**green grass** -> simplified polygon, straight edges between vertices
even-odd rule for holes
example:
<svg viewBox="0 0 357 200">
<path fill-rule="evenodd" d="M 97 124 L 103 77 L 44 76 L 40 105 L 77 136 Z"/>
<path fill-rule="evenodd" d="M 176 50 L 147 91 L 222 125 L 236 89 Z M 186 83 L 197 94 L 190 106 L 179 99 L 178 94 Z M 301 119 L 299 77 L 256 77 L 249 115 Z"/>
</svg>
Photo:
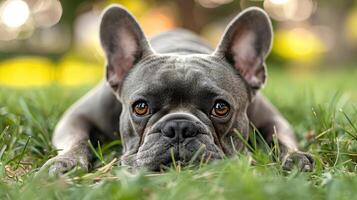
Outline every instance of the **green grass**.
<svg viewBox="0 0 357 200">
<path fill-rule="evenodd" d="M 56 123 L 66 108 L 91 87 L 73 88 L 54 86 L 44 88 L 16 90 L 7 88 L 0 88 L 0 199 L 192 199 L 249 199 L 253 200 L 266 199 L 357 199 L 357 179 L 356 175 L 357 149 L 357 89 L 356 85 L 357 71 L 316 73 L 305 75 L 274 71 L 270 73 L 268 84 L 264 92 L 289 120 L 294 127 L 302 148 L 312 153 L 316 161 L 316 169 L 311 173 L 303 173 L 296 171 L 286 172 L 281 169 L 280 161 L 274 162 L 272 151 L 262 145 L 252 153 L 257 164 L 251 166 L 248 156 L 241 155 L 215 163 L 181 169 L 179 165 L 172 168 L 165 174 L 156 174 L 142 171 L 134 176 L 125 169 L 115 165 L 115 152 L 120 148 L 119 143 L 105 144 L 96 150 L 97 159 L 94 170 L 88 174 L 78 171 L 72 171 L 62 178 L 52 178 L 42 175 L 35 176 L 38 169 L 47 159 L 55 155 L 55 149 L 50 145 L 51 134 Z"/>
</svg>

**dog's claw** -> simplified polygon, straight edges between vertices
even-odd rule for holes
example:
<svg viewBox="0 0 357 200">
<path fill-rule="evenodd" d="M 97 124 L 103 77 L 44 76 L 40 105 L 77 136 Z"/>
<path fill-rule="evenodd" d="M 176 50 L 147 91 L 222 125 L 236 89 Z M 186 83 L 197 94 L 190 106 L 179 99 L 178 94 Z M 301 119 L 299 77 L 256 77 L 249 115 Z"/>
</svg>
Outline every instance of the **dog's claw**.
<svg viewBox="0 0 357 200">
<path fill-rule="evenodd" d="M 314 166 L 314 161 L 311 155 L 303 152 L 295 151 L 297 152 L 291 152 L 286 155 L 283 159 L 283 161 L 282 165 L 284 170 L 291 171 L 294 167 L 298 167 L 299 170 L 305 172 L 310 172 L 313 170 Z"/>
</svg>

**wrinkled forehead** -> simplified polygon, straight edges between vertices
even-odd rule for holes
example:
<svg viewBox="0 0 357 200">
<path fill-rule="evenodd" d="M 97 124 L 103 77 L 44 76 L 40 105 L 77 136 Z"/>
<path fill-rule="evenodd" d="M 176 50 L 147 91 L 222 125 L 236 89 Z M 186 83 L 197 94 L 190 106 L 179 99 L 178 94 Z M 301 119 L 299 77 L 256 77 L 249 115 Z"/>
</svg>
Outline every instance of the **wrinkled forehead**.
<svg viewBox="0 0 357 200">
<path fill-rule="evenodd" d="M 122 91 L 126 97 L 134 95 L 162 96 L 175 98 L 184 100 L 194 96 L 210 97 L 221 96 L 232 98 L 245 98 L 247 95 L 247 89 L 245 83 L 237 72 L 227 63 L 216 57 L 209 55 L 192 55 L 188 56 L 178 55 L 155 55 L 140 62 L 129 74 L 124 82 Z"/>
</svg>

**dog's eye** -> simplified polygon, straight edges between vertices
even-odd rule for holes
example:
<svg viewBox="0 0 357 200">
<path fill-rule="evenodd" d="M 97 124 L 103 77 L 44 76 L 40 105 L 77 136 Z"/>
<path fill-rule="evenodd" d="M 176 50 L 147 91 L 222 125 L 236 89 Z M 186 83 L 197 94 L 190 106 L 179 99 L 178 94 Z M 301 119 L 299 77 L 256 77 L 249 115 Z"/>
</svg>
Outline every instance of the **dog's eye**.
<svg viewBox="0 0 357 200">
<path fill-rule="evenodd" d="M 149 114 L 149 110 L 150 112 L 148 104 L 144 101 L 139 101 L 133 104 L 133 111 L 136 115 L 141 116 L 143 116 Z"/>
<path fill-rule="evenodd" d="M 230 110 L 229 104 L 224 101 L 220 100 L 215 103 L 211 112 L 212 115 L 218 117 L 223 117 L 227 115 Z"/>
</svg>

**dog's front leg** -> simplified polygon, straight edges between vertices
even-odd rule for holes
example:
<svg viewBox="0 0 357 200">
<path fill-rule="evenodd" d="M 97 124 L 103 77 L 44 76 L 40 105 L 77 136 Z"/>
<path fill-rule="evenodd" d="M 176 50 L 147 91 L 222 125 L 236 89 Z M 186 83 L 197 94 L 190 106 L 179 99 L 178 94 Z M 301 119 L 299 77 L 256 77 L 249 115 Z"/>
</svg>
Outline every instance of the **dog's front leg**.
<svg viewBox="0 0 357 200">
<path fill-rule="evenodd" d="M 293 131 L 290 125 L 287 121 L 279 112 L 265 97 L 258 93 L 254 100 L 248 108 L 248 116 L 250 120 L 253 124 L 261 133 L 268 143 L 272 143 L 274 135 L 276 135 L 279 144 L 281 154 L 280 157 L 282 160 L 283 168 L 287 170 L 291 170 L 296 165 L 300 170 L 305 171 L 312 171 L 314 162 L 311 156 L 307 153 L 299 151 L 298 145 Z"/>
<path fill-rule="evenodd" d="M 55 129 L 52 141 L 58 151 L 58 155 L 46 162 L 42 169 L 48 169 L 50 174 L 61 174 L 77 166 L 81 166 L 84 170 L 88 170 L 91 157 L 91 153 L 88 144 L 88 140 L 97 138 L 102 141 L 108 140 L 109 141 L 119 139 L 115 133 L 118 129 L 119 116 L 121 112 L 121 103 L 116 99 L 111 90 L 105 83 L 101 83 L 85 95 L 67 110 L 57 125 Z"/>
<path fill-rule="evenodd" d="M 53 138 L 53 143 L 57 150 L 58 148 L 58 155 L 55 157 L 47 161 L 42 168 L 42 170 L 48 170 L 50 175 L 54 175 L 61 174 L 68 171 L 77 166 L 79 166 L 86 171 L 88 172 L 89 162 L 91 155 L 88 145 L 90 123 L 80 115 L 76 115 L 72 113 L 67 113 L 61 120 L 57 126 L 54 133 Z"/>
</svg>

